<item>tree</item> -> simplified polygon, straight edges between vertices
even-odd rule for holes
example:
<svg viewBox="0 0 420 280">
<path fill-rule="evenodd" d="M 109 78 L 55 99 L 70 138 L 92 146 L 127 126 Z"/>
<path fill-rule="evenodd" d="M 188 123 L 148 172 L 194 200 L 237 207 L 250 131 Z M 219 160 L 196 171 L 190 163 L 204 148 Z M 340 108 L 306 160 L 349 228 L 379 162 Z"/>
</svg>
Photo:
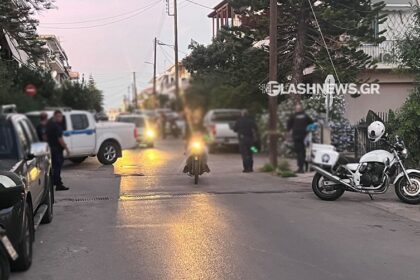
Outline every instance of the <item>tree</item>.
<svg viewBox="0 0 420 280">
<path fill-rule="evenodd" d="M 190 106 L 200 106 L 205 110 L 209 108 L 223 107 L 242 108 L 245 106 L 254 111 L 260 111 L 265 105 L 265 98 L 260 88 L 260 84 L 264 83 L 267 77 L 266 70 L 268 67 L 268 54 L 263 48 L 254 48 L 253 46 L 255 39 L 249 36 L 251 33 L 245 33 L 243 29 L 239 28 L 234 28 L 227 30 L 222 30 L 210 46 L 196 45 L 189 46 L 192 50 L 192 54 L 184 59 L 183 63 L 187 70 L 191 73 L 193 79 L 191 87 L 186 93 L 185 102 Z"/>
<path fill-rule="evenodd" d="M 380 33 L 376 32 L 373 23 L 380 24 L 385 20 L 384 16 L 378 16 L 384 6 L 383 2 L 372 4 L 370 0 L 331 0 L 319 1 L 320 5 L 314 5 L 314 0 L 307 1 L 281 0 L 279 4 L 279 32 L 278 36 L 279 54 L 279 72 L 278 81 L 296 84 L 308 79 L 312 82 L 323 82 L 328 74 L 335 74 L 331 61 L 334 63 L 340 82 L 356 82 L 359 72 L 375 63 L 369 55 L 358 49 L 362 42 L 378 43 L 384 39 Z M 237 107 L 251 104 L 259 110 L 265 107 L 266 96 L 260 94 L 259 84 L 267 82 L 268 56 L 266 44 L 259 44 L 268 37 L 268 16 L 269 0 L 230 0 L 229 2 L 240 17 L 242 23 L 240 27 L 223 28 L 209 46 L 191 45 L 192 54 L 184 60 L 184 64 L 193 75 L 192 87 L 187 94 L 187 102 L 194 98 L 209 106 L 213 104 L 218 104 L 217 99 L 223 100 L 227 106 Z M 312 66 L 314 70 L 312 74 L 304 77 L 303 70 Z M 324 37 L 318 30 L 318 25 L 309 3 L 311 3 Z M 331 60 L 324 45 L 324 39 L 331 56 Z M 243 102 L 234 103 L 235 99 Z M 256 44 L 262 46 L 257 48 Z"/>
<path fill-rule="evenodd" d="M 416 86 L 401 108 L 395 113 L 391 113 L 390 124 L 393 133 L 399 135 L 404 140 L 410 154 L 409 161 L 416 167 L 420 167 L 420 147 L 419 143 L 420 135 L 420 88 L 419 84 L 420 80 L 420 52 L 418 47 L 420 44 L 420 8 L 416 6 L 415 17 L 415 22 L 413 27 L 407 31 L 403 39 L 398 46 L 401 62 L 401 66 L 404 70 L 415 74 L 417 82 Z"/>
<path fill-rule="evenodd" d="M 0 60 L 0 104 L 16 104 L 19 110 L 23 112 L 34 110 L 39 110 L 47 106 L 57 106 L 61 105 L 61 99 L 58 91 L 57 90 L 56 84 L 49 73 L 37 71 L 26 67 L 20 67 L 15 63 L 11 61 Z M 37 90 L 37 95 L 33 97 L 25 96 L 24 89 L 28 84 L 32 84 L 36 86 Z"/>
<path fill-rule="evenodd" d="M 32 61 L 36 61 L 43 55 L 44 51 L 42 47 L 45 44 L 39 40 L 37 32 L 38 21 L 34 16 L 35 12 L 45 9 L 49 9 L 53 7 L 53 0 L 24 0 L 20 1 L 10 0 L 2 0 L 0 3 L 0 25 L 2 30 L 0 32 L 0 45 L 4 48 L 7 43 L 5 35 L 12 39 L 13 43 L 19 49 L 28 54 Z"/>
<path fill-rule="evenodd" d="M 62 102 L 64 106 L 80 110 L 94 110 L 98 112 L 103 111 L 103 95 L 101 91 L 97 89 L 93 77 L 90 77 L 87 85 L 78 82 L 74 83 L 69 81 L 64 83 L 61 89 Z"/>
</svg>

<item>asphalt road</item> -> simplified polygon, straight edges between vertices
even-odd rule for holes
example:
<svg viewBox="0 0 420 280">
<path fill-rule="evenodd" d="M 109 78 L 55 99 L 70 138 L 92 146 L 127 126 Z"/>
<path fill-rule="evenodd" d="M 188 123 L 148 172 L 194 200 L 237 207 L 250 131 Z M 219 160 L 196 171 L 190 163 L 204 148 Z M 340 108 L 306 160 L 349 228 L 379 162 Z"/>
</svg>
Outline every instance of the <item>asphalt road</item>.
<svg viewBox="0 0 420 280">
<path fill-rule="evenodd" d="M 366 196 L 347 194 L 337 202 L 322 202 L 314 197 L 309 185 L 290 181 L 262 173 L 241 174 L 239 154 L 219 154 L 210 156 L 211 175 L 204 176 L 198 186 L 193 185 L 192 179 L 182 174 L 183 160 L 182 143 L 168 140 L 157 144 L 157 149 L 127 151 L 114 167 L 103 167 L 94 158 L 78 166 L 69 164 L 65 167 L 64 178 L 71 191 L 56 194 L 55 217 L 52 224 L 41 226 L 37 232 L 33 267 L 27 272 L 13 274 L 12 279 L 96 279 L 100 280 L 127 279 L 309 279 L 381 279 L 420 279 L 420 207 L 399 204 L 392 193 L 372 203 Z M 263 163 L 264 159 L 257 159 L 257 165 Z"/>
</svg>

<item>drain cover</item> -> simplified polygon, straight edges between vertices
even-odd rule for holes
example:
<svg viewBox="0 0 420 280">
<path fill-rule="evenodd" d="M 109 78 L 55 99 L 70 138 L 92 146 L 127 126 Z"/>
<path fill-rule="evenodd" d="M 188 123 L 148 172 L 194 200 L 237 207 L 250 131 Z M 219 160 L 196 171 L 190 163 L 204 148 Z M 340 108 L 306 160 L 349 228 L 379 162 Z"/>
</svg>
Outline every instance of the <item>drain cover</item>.
<svg viewBox="0 0 420 280">
<path fill-rule="evenodd" d="M 105 197 L 89 197 L 71 198 L 66 198 L 58 199 L 58 201 L 76 202 L 82 202 L 99 201 L 107 201 L 112 199 L 109 197 L 103 196 Z"/>
</svg>

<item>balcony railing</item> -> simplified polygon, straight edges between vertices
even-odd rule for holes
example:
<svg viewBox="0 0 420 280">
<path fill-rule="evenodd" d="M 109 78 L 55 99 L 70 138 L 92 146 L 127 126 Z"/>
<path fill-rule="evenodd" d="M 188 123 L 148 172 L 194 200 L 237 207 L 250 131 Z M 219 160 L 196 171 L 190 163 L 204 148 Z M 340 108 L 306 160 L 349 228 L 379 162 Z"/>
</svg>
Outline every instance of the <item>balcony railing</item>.
<svg viewBox="0 0 420 280">
<path fill-rule="evenodd" d="M 369 55 L 380 65 L 390 66 L 390 67 L 399 65 L 398 46 L 398 40 L 388 40 L 378 44 L 366 44 L 362 45 L 359 49 L 364 51 L 365 53 Z"/>
</svg>

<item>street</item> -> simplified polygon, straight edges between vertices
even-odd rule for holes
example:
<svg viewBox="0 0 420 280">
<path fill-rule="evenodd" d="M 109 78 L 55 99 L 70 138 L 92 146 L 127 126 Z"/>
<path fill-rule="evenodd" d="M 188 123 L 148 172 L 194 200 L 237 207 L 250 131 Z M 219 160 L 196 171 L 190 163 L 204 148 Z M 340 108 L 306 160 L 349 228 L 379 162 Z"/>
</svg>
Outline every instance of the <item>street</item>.
<svg viewBox="0 0 420 280">
<path fill-rule="evenodd" d="M 65 164 L 64 180 L 70 191 L 56 193 L 55 216 L 52 224 L 41 226 L 36 233 L 33 264 L 28 272 L 12 274 L 12 279 L 69 279 L 317 279 L 420 279 L 420 231 L 419 206 L 405 205 L 398 201 L 393 191 L 372 201 L 366 196 L 347 193 L 337 202 L 324 202 L 314 196 L 309 184 L 262 173 L 242 174 L 239 155 L 234 153 L 210 155 L 209 162 L 212 173 L 201 177 L 199 185 L 195 186 L 192 179 L 182 173 L 184 159 L 182 141 L 167 140 L 156 143 L 156 149 L 130 150 L 112 167 L 101 166 L 94 157 L 81 165 Z M 256 159 L 256 167 L 262 166 L 266 159 L 262 156 Z"/>
</svg>

